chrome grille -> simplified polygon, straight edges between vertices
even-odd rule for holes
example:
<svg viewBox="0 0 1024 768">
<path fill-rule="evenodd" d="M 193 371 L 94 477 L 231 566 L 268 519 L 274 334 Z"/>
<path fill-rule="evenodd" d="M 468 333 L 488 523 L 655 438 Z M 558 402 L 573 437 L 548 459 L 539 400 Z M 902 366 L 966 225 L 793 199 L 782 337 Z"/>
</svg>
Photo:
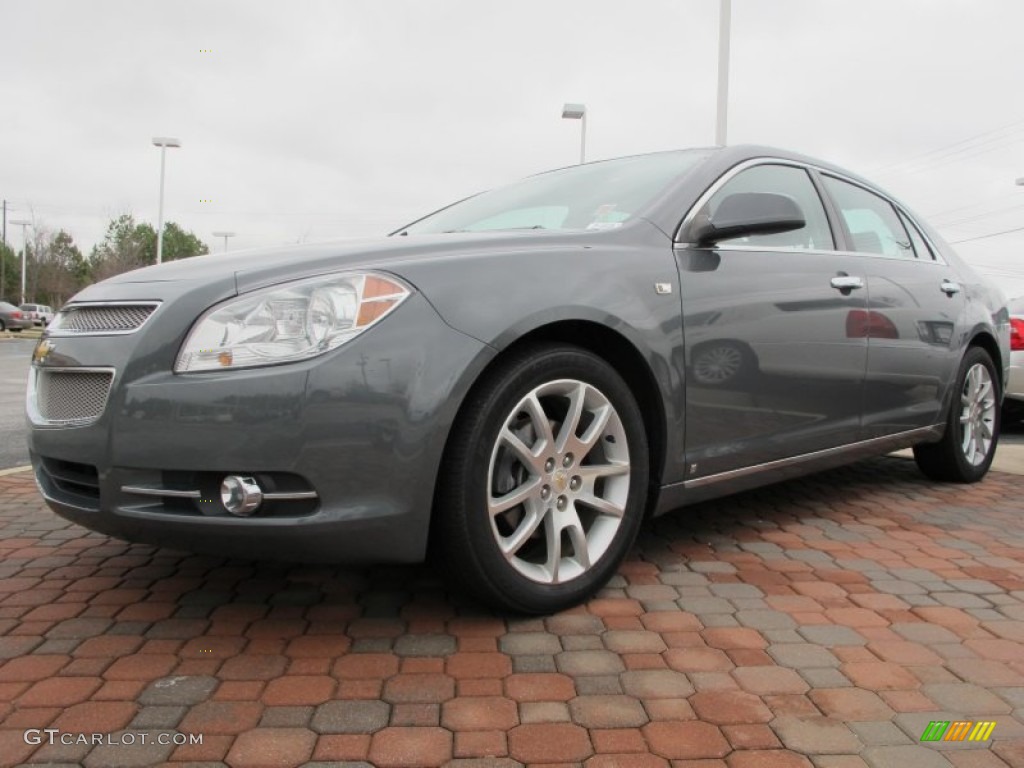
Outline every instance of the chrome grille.
<svg viewBox="0 0 1024 768">
<path fill-rule="evenodd" d="M 56 331 L 79 334 L 129 333 L 138 329 L 157 308 L 158 303 L 128 303 L 93 305 L 84 304 L 65 307 L 56 316 L 49 329 L 51 333 Z"/>
<path fill-rule="evenodd" d="M 35 389 L 36 410 L 44 423 L 53 424 L 84 424 L 99 418 L 105 407 L 114 374 L 108 370 L 38 369 L 35 373 L 37 377 Z"/>
</svg>

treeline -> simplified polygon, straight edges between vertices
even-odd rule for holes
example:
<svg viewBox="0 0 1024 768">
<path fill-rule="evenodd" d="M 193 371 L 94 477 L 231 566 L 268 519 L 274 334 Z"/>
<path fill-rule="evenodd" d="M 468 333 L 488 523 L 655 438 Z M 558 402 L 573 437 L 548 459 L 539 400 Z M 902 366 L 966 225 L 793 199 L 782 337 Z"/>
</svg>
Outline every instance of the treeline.
<svg viewBox="0 0 1024 768">
<path fill-rule="evenodd" d="M 59 307 L 78 291 L 91 283 L 156 262 L 156 229 L 148 222 L 137 222 L 132 214 L 123 214 L 109 222 L 104 238 L 87 256 L 83 255 L 70 234 L 61 229 L 55 231 L 44 226 L 34 226 L 26 248 L 26 301 Z M 162 259 L 168 261 L 209 253 L 209 247 L 194 234 L 183 229 L 173 222 L 166 222 L 164 231 Z M 12 248 L 12 232 L 9 228 L 7 246 L 0 244 L 0 257 L 3 261 L 2 280 L 0 284 L 0 299 L 16 304 L 20 302 L 21 250 Z"/>
</svg>

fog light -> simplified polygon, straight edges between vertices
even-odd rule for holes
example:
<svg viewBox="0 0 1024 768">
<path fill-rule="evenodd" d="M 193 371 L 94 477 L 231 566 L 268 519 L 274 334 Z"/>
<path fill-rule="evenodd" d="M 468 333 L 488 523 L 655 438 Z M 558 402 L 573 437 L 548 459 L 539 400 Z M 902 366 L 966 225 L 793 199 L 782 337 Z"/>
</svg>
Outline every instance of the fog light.
<svg viewBox="0 0 1024 768">
<path fill-rule="evenodd" d="M 252 477 L 246 477 L 233 475 L 225 477 L 222 483 L 220 492 L 222 503 L 229 513 L 238 516 L 250 516 L 259 508 L 263 499 L 263 494 L 259 486 Z"/>
</svg>

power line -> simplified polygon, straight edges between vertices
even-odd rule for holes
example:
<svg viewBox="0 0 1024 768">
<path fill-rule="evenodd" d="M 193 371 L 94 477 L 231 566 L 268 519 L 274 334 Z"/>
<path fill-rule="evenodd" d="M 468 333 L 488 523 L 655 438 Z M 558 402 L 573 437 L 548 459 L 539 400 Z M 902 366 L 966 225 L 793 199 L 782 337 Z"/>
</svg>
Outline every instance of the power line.
<svg viewBox="0 0 1024 768">
<path fill-rule="evenodd" d="M 962 162 L 981 155 L 996 151 L 1020 142 L 1020 138 L 1012 138 L 1010 142 L 1002 141 L 988 147 L 984 146 L 987 142 L 963 149 L 951 154 L 932 161 L 922 163 L 915 166 L 911 165 L 906 168 L 892 171 L 882 174 L 876 174 L 886 177 L 905 175 L 910 175 L 930 170 L 949 163 Z"/>
<path fill-rule="evenodd" d="M 1024 279 L 1024 270 L 1016 271 L 1004 268 L 969 262 L 971 266 L 981 271 L 986 275 L 991 276 Z"/>
<path fill-rule="evenodd" d="M 981 201 L 940 211 L 924 214 L 926 219 L 933 222 L 938 218 L 970 209 L 982 207 L 1007 200 L 1011 197 L 1020 196 L 1019 192 L 1015 194 L 1003 194 Z"/>
<path fill-rule="evenodd" d="M 940 224 L 938 224 L 931 220 L 934 225 L 942 228 L 959 226 L 966 223 L 1007 213 L 1018 210 L 1024 206 L 1024 203 L 986 212 L 960 219 L 956 219 Z"/>
<path fill-rule="evenodd" d="M 1024 120 L 1018 120 L 994 129 L 945 145 L 888 165 L 875 168 L 870 171 L 873 175 L 887 175 L 891 170 L 907 165 L 912 166 L 926 160 L 933 155 L 954 154 L 981 146 L 994 140 L 1000 140 L 1008 137 L 1001 137 L 977 144 L 971 147 L 965 147 L 961 150 L 956 148 L 965 145 L 969 145 L 983 138 L 1011 130 L 1011 133 L 1024 129 Z"/>
<path fill-rule="evenodd" d="M 1022 226 L 1006 230 L 954 241 L 949 244 L 954 245 L 968 242 L 985 239 L 1021 231 L 1024 231 L 1024 226 Z"/>
</svg>

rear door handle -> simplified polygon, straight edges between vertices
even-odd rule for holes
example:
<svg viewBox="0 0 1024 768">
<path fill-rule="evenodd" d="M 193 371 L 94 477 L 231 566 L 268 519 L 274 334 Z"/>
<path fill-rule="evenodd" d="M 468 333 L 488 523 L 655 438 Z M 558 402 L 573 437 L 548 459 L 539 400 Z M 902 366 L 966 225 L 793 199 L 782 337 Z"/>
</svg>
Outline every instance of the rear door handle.
<svg viewBox="0 0 1024 768">
<path fill-rule="evenodd" d="M 943 292 L 950 296 L 960 292 L 962 289 L 960 284 L 944 278 L 940 287 Z"/>
<path fill-rule="evenodd" d="M 831 279 L 831 286 L 841 291 L 848 291 L 856 289 L 860 289 L 864 287 L 864 282 L 859 276 L 839 275 Z"/>
</svg>

